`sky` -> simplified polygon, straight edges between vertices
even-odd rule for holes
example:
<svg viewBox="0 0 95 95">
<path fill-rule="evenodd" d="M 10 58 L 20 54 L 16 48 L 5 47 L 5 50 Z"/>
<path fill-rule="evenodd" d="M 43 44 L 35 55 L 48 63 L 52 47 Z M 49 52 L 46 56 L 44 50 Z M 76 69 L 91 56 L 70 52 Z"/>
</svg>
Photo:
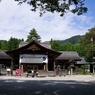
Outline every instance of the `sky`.
<svg viewBox="0 0 95 95">
<path fill-rule="evenodd" d="M 20 39 L 22 39 L 26 40 L 28 35 L 29 35 L 30 29 L 31 31 L 34 27 L 35 28 L 38 34 L 39 35 L 40 35 L 42 43 L 44 41 L 50 41 L 51 39 L 56 40 L 64 40 L 69 38 L 73 36 L 80 35 L 86 35 L 84 34 L 88 32 L 88 28 L 89 29 L 95 26 L 95 0 L 85 0 L 85 4 L 88 8 L 88 12 L 87 13 L 80 16 L 75 15 L 75 14 L 70 13 L 66 13 L 62 18 L 58 13 L 52 13 L 48 12 L 46 13 L 41 17 L 39 16 L 39 12 L 33 12 L 30 10 L 31 8 L 32 7 L 26 4 L 18 5 L 18 3 L 13 0 L 2 0 L 2 2 L 0 2 L 0 40 L 8 40 L 12 37 Z"/>
</svg>

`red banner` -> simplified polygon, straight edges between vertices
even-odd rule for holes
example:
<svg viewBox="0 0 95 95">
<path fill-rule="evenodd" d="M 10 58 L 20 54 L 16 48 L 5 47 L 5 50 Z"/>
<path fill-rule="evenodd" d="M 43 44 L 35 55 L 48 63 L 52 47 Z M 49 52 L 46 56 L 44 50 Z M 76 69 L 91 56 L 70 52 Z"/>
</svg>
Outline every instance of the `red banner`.
<svg viewBox="0 0 95 95">
<path fill-rule="evenodd" d="M 21 69 L 16 69 L 16 76 L 21 76 Z"/>
</svg>

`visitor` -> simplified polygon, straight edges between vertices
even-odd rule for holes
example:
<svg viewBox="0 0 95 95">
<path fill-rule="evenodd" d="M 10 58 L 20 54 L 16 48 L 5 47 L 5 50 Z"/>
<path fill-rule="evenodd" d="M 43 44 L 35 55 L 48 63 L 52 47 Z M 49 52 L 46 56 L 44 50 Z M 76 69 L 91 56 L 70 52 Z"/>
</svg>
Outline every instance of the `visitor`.
<svg viewBox="0 0 95 95">
<path fill-rule="evenodd" d="M 11 68 L 7 68 L 7 75 L 9 75 L 11 70 L 9 69 Z"/>
<path fill-rule="evenodd" d="M 31 72 L 33 78 L 34 76 L 34 70 L 32 68 Z"/>
</svg>

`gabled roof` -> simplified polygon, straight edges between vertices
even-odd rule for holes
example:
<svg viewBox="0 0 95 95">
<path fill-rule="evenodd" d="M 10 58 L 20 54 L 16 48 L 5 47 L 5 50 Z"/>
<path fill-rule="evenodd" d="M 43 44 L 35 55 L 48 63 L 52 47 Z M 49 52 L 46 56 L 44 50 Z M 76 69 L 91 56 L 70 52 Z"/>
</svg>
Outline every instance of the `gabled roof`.
<svg viewBox="0 0 95 95">
<path fill-rule="evenodd" d="M 49 42 L 44 42 L 40 43 L 41 45 L 47 48 L 51 49 L 51 44 L 50 46 Z"/>
<path fill-rule="evenodd" d="M 51 49 L 51 47 L 49 43 L 50 42 L 38 42 L 39 44 L 47 48 Z M 19 44 L 19 48 L 27 45 L 29 42 L 22 42 Z"/>
<path fill-rule="evenodd" d="M 2 59 L 6 60 L 4 59 L 10 59 L 12 58 L 3 51 L 0 51 L 0 60 Z"/>
<path fill-rule="evenodd" d="M 21 42 L 20 41 L 19 48 L 27 45 L 29 43 L 27 42 Z"/>
<path fill-rule="evenodd" d="M 81 61 L 78 61 L 77 64 L 83 65 L 81 64 L 87 65 L 85 64 L 90 64 L 90 62 L 88 62 L 83 58 L 81 58 Z"/>
<path fill-rule="evenodd" d="M 77 52 L 71 51 L 63 51 L 65 52 L 61 52 L 63 53 L 55 59 L 58 60 L 77 60 L 75 61 L 81 60 L 81 59 L 78 54 Z"/>
<path fill-rule="evenodd" d="M 24 44 L 18 48 L 13 50 L 7 51 L 6 52 L 7 54 L 11 54 L 15 52 L 15 53 L 18 52 L 22 51 L 30 47 L 34 44 L 38 47 L 42 49 L 41 50 L 45 51 L 54 55 L 55 57 L 55 55 L 59 56 L 61 53 L 53 50 L 47 47 L 46 47 L 38 42 L 39 41 L 33 40 L 31 42 L 27 44 L 26 42 L 26 45 Z"/>
</svg>

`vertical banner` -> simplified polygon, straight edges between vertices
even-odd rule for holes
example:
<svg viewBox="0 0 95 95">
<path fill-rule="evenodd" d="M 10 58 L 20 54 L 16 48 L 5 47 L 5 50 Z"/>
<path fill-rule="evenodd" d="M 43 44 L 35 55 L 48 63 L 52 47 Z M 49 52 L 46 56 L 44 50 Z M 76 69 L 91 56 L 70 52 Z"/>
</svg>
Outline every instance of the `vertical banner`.
<svg viewBox="0 0 95 95">
<path fill-rule="evenodd" d="M 16 69 L 16 76 L 21 76 L 21 69 Z"/>
</svg>

